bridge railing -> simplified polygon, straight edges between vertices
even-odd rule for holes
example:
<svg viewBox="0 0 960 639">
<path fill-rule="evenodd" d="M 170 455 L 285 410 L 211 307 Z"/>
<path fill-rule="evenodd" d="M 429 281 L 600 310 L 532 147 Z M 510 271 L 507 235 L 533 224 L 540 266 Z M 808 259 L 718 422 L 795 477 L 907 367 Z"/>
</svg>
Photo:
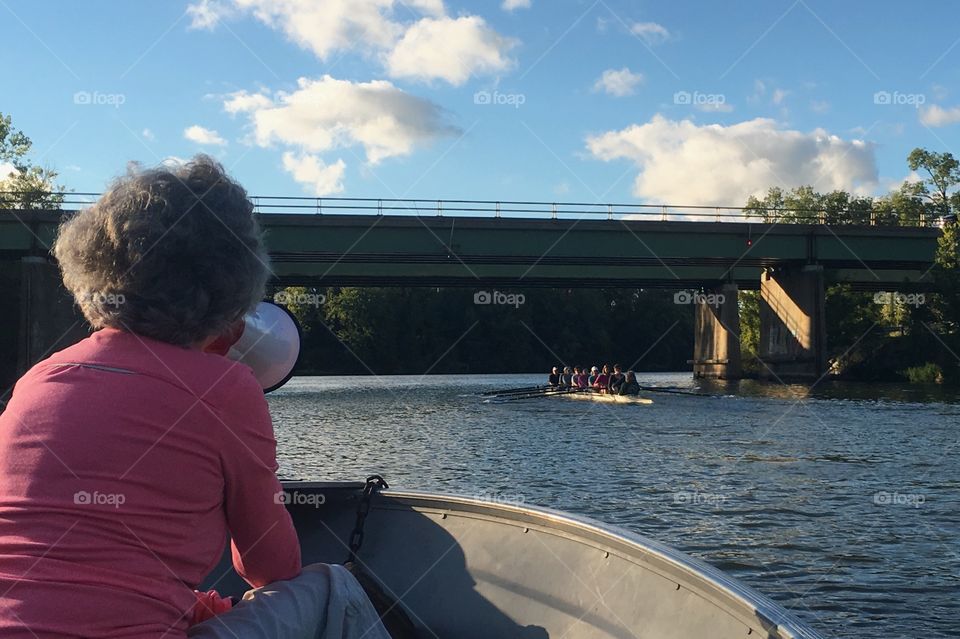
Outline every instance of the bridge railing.
<svg viewBox="0 0 960 639">
<path fill-rule="evenodd" d="M 324 215 L 351 214 L 556 219 L 574 219 L 672 221 L 733 222 L 890 225 L 927 227 L 941 225 L 941 217 L 924 212 L 905 214 L 887 210 L 826 210 L 794 208 L 752 209 L 735 206 L 680 205 L 666 204 L 565 202 L 561 201 L 478 200 L 390 198 L 312 197 L 304 196 L 250 196 L 258 214 L 301 214 Z M 50 193 L 51 200 L 68 210 L 89 206 L 102 194 L 89 192 Z M 0 191 L 0 196 L 16 195 Z"/>
</svg>

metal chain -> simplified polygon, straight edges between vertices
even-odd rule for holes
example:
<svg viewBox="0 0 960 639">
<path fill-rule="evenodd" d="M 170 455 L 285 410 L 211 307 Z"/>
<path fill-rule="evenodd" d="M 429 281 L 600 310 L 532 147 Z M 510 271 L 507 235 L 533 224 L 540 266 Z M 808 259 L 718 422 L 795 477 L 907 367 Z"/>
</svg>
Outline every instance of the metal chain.
<svg viewBox="0 0 960 639">
<path fill-rule="evenodd" d="M 364 528 L 366 519 L 370 511 L 373 496 L 381 490 L 390 488 L 387 483 L 380 475 L 372 475 L 366 479 L 357 509 L 356 523 L 350 535 L 348 547 L 349 547 L 349 554 L 345 563 L 353 562 L 363 543 L 364 537 Z"/>
</svg>

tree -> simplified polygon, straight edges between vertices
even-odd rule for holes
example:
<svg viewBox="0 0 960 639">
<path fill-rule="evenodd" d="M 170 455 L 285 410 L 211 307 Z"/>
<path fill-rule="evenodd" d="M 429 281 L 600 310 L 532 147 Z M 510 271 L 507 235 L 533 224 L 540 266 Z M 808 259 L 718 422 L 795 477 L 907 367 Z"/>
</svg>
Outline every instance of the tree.
<svg viewBox="0 0 960 639">
<path fill-rule="evenodd" d="M 930 205 L 917 195 L 915 186 L 909 182 L 904 182 L 899 189 L 891 192 L 887 195 L 876 199 L 874 203 L 874 211 L 878 224 L 909 226 L 919 226 L 924 219 L 930 219 L 933 213 Z"/>
<path fill-rule="evenodd" d="M 944 227 L 943 232 L 939 240 L 935 266 L 933 270 L 935 291 L 931 301 L 931 311 L 935 320 L 940 325 L 940 330 L 946 333 L 956 333 L 960 324 L 960 227 L 954 223 Z"/>
<path fill-rule="evenodd" d="M 749 216 L 762 217 L 765 222 L 806 223 L 824 223 L 833 225 L 850 224 L 871 224 L 874 205 L 873 198 L 856 196 L 845 191 L 837 190 L 824 194 L 814 191 L 813 186 L 805 185 L 786 191 L 778 187 L 771 187 L 763 198 L 750 197 L 743 210 Z"/>
<path fill-rule="evenodd" d="M 928 201 L 940 215 L 948 215 L 951 211 L 951 206 L 960 196 L 957 192 L 951 194 L 950 190 L 960 183 L 960 164 L 950 152 L 937 153 L 919 147 L 912 150 L 907 159 L 908 167 L 913 171 L 920 171 L 927 175 L 923 180 L 916 182 L 907 182 L 908 189 L 917 197 Z"/>
<path fill-rule="evenodd" d="M 11 117 L 0 114 L 0 209 L 59 209 L 63 201 L 63 187 L 55 184 L 58 173 L 51 169 L 34 165 L 28 158 L 33 142 L 21 131 L 13 128 Z"/>
</svg>

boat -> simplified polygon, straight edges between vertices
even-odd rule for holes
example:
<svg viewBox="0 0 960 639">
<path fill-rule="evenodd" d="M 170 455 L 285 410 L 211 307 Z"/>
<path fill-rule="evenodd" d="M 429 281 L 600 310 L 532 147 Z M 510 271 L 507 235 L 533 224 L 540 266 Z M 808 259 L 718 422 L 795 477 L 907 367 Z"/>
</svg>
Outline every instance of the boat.
<svg viewBox="0 0 960 639">
<path fill-rule="evenodd" d="M 390 490 L 373 494 L 357 561 L 385 592 L 391 594 L 417 628 L 419 636 L 458 639 L 522 638 L 527 639 L 571 639 L 632 638 L 651 639 L 712 638 L 819 639 L 819 635 L 778 605 L 711 566 L 656 541 L 587 518 L 519 503 L 523 499 L 482 495 L 472 497 Z M 304 562 L 342 563 L 348 554 L 347 546 L 363 496 L 364 483 L 347 483 L 284 481 L 285 499 L 300 537 Z M 214 587 L 223 595 L 241 596 L 248 587 L 231 569 L 229 548 L 202 588 Z"/>
<path fill-rule="evenodd" d="M 582 400 L 620 404 L 629 404 L 648 405 L 653 403 L 652 399 L 628 395 L 622 395 L 604 394 L 588 390 L 578 392 L 562 393 L 557 396 L 578 400 Z"/>
</svg>

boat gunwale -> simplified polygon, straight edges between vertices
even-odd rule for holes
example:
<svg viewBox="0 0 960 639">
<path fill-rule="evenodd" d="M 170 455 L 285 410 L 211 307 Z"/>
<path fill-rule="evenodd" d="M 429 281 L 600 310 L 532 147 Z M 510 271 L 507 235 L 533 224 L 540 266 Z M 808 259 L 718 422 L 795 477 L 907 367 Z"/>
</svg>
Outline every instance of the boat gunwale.
<svg viewBox="0 0 960 639">
<path fill-rule="evenodd" d="M 454 511 L 458 514 L 485 515 L 522 524 L 541 525 L 544 532 L 555 533 L 563 528 L 591 541 L 601 541 L 624 549 L 623 560 L 646 563 L 643 567 L 681 586 L 674 576 L 687 575 L 701 588 L 686 587 L 711 603 L 722 608 L 751 628 L 759 623 L 762 630 L 769 633 L 772 626 L 785 638 L 802 639 L 822 639 L 820 635 L 779 604 L 706 562 L 667 545 L 626 529 L 588 517 L 544 507 L 487 501 L 464 495 L 410 490 L 383 490 L 372 509 L 390 508 L 390 502 L 415 508 L 431 509 L 439 512 Z M 283 485 L 309 489 L 318 488 L 361 489 L 363 483 L 288 481 Z M 678 575 L 661 574 L 649 561 L 651 557 L 676 570 Z M 740 609 L 722 604 L 704 586 L 739 605 Z M 751 610 L 752 618 L 744 619 L 743 610 Z"/>
</svg>

